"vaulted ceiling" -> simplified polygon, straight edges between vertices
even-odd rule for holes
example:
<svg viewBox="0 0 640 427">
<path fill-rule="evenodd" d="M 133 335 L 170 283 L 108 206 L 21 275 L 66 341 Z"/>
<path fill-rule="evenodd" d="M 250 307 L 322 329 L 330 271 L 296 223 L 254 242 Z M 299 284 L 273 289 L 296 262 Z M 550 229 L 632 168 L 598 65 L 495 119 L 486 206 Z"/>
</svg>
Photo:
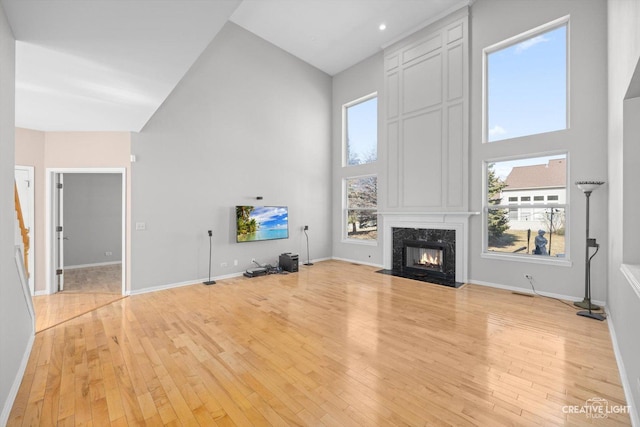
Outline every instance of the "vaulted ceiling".
<svg viewBox="0 0 640 427">
<path fill-rule="evenodd" d="M 387 45 L 467 4 L 470 0 L 75 0 L 1 0 L 16 40 L 16 126 L 45 131 L 140 131 L 227 21 L 231 21 L 327 73 L 334 75 L 374 54 Z M 379 29 L 380 23 L 386 25 L 384 32 Z"/>
</svg>

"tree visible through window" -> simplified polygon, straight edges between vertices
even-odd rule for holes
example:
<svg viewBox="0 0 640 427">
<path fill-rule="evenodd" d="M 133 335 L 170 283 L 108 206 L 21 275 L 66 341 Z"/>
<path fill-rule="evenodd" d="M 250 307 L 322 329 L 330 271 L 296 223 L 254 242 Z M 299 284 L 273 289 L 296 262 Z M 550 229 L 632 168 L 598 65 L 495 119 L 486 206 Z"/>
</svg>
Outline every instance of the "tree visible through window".
<svg viewBox="0 0 640 427">
<path fill-rule="evenodd" d="M 371 163 L 377 161 L 377 125 L 378 121 L 377 106 L 377 97 L 373 96 L 363 101 L 357 101 L 353 104 L 345 107 L 345 161 L 347 166 L 350 166 Z"/>
<path fill-rule="evenodd" d="M 346 235 L 348 239 L 371 240 L 377 240 L 377 176 L 364 176 L 364 177 L 348 178 L 345 180 L 346 190 L 346 220 L 347 226 Z"/>
<path fill-rule="evenodd" d="M 536 31 L 529 32 L 524 36 L 485 49 L 486 71 L 486 125 L 485 141 L 489 142 L 566 129 L 568 125 L 567 102 L 567 25 L 566 19 L 558 23 L 549 24 Z"/>
</svg>

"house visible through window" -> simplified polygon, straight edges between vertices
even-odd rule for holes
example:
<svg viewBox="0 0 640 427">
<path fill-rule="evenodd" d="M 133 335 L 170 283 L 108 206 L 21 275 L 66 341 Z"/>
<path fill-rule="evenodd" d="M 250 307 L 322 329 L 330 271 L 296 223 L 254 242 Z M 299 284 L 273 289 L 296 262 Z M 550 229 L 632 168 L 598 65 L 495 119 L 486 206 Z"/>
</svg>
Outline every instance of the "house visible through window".
<svg viewBox="0 0 640 427">
<path fill-rule="evenodd" d="M 345 151 L 344 158 L 345 165 L 349 166 L 365 164 L 371 163 L 377 161 L 377 125 L 378 121 L 377 106 L 377 96 L 374 95 L 358 100 L 351 104 L 344 107 L 344 127 L 345 131 L 344 140 L 344 147 Z"/>
<path fill-rule="evenodd" d="M 487 163 L 486 169 L 487 183 L 487 201 L 485 209 L 487 224 L 487 244 L 486 251 L 507 253 L 564 257 L 566 253 L 565 236 L 567 225 L 565 215 L 567 204 L 567 154 Z"/>
<path fill-rule="evenodd" d="M 567 96 L 567 52 L 568 18 L 567 17 L 485 49 L 485 129 L 484 140 L 490 142 L 560 130 L 568 128 Z"/>
<path fill-rule="evenodd" d="M 371 240 L 377 240 L 377 177 L 373 175 L 345 179 L 346 207 L 346 239 Z"/>
</svg>

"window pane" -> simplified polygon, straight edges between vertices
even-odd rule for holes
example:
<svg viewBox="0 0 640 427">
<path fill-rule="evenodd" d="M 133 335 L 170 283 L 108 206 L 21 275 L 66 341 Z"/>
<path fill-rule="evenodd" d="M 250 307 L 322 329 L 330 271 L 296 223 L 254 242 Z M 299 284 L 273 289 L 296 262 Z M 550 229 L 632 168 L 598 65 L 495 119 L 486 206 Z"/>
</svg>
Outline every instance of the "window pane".
<svg viewBox="0 0 640 427">
<path fill-rule="evenodd" d="M 502 49 L 487 54 L 487 142 L 495 141 L 559 130 L 567 128 L 567 24 L 555 29 L 534 36 Z"/>
<path fill-rule="evenodd" d="M 349 178 L 346 180 L 347 196 L 347 209 L 362 208 L 377 208 L 377 176 L 365 176 L 367 177 Z"/>
<path fill-rule="evenodd" d="M 377 176 L 365 176 L 363 177 L 351 178 L 345 179 L 347 200 L 346 201 L 346 222 L 347 226 L 346 235 L 348 239 L 373 240 L 377 240 Z"/>
<path fill-rule="evenodd" d="M 347 165 L 355 165 L 371 163 L 377 161 L 377 96 L 346 108 L 346 139 L 345 144 Z"/>
<path fill-rule="evenodd" d="M 553 156 L 530 158 L 491 163 L 487 167 L 487 217 L 488 251 L 532 254 L 535 247 L 532 243 L 540 230 L 544 230 L 543 237 L 549 240 L 545 251 L 541 252 L 555 256 L 564 256 L 565 208 L 566 204 L 567 166 L 566 154 Z"/>
<path fill-rule="evenodd" d="M 375 210 L 347 210 L 347 238 L 352 239 L 369 240 L 373 240 L 377 239 L 377 215 Z"/>
<path fill-rule="evenodd" d="M 491 226 L 491 220 L 501 216 L 504 210 L 496 209 L 489 209 L 489 228 L 488 251 L 495 252 L 529 254 L 534 255 L 565 256 L 565 208 L 549 208 L 517 209 L 509 207 L 508 223 L 513 226 L 501 233 L 496 233 L 496 228 Z M 536 254 L 536 243 L 543 245 Z M 541 236 L 537 238 L 541 229 Z"/>
</svg>

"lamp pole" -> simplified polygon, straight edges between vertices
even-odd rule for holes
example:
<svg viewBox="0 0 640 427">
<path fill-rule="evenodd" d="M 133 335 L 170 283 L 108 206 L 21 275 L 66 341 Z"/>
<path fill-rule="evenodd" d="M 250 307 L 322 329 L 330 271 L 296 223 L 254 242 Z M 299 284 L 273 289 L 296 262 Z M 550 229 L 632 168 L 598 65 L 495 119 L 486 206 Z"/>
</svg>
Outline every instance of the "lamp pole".
<svg viewBox="0 0 640 427">
<path fill-rule="evenodd" d="M 307 255 L 307 263 L 305 263 L 303 264 L 307 266 L 311 266 L 314 264 L 310 262 L 309 247 L 309 237 L 307 232 L 308 228 L 308 225 L 305 225 L 303 228 L 304 233 L 306 237 Z"/>
<path fill-rule="evenodd" d="M 580 181 L 575 183 L 577 187 L 584 192 L 586 199 L 586 232 L 585 265 L 585 296 L 583 301 L 573 303 L 577 306 L 588 310 L 586 311 L 579 311 L 576 315 L 592 318 L 598 320 L 604 320 L 605 318 L 602 314 L 592 313 L 592 310 L 599 310 L 600 307 L 591 303 L 590 267 L 591 260 L 597 253 L 599 249 L 599 245 L 594 238 L 589 238 L 590 230 L 590 197 L 592 192 L 605 182 L 602 181 Z M 594 246 L 597 249 L 593 255 L 589 256 L 589 249 Z"/>
<path fill-rule="evenodd" d="M 207 232 L 209 237 L 209 259 L 208 280 L 202 283 L 206 285 L 212 285 L 217 283 L 215 281 L 211 279 L 211 265 L 212 259 L 211 261 L 212 255 L 212 230 L 208 230 Z"/>
<path fill-rule="evenodd" d="M 553 222 L 554 208 L 551 208 L 550 211 L 550 218 L 549 231 L 550 229 L 549 238 L 549 245 L 548 256 L 551 256 L 552 241 L 553 229 Z"/>
</svg>

